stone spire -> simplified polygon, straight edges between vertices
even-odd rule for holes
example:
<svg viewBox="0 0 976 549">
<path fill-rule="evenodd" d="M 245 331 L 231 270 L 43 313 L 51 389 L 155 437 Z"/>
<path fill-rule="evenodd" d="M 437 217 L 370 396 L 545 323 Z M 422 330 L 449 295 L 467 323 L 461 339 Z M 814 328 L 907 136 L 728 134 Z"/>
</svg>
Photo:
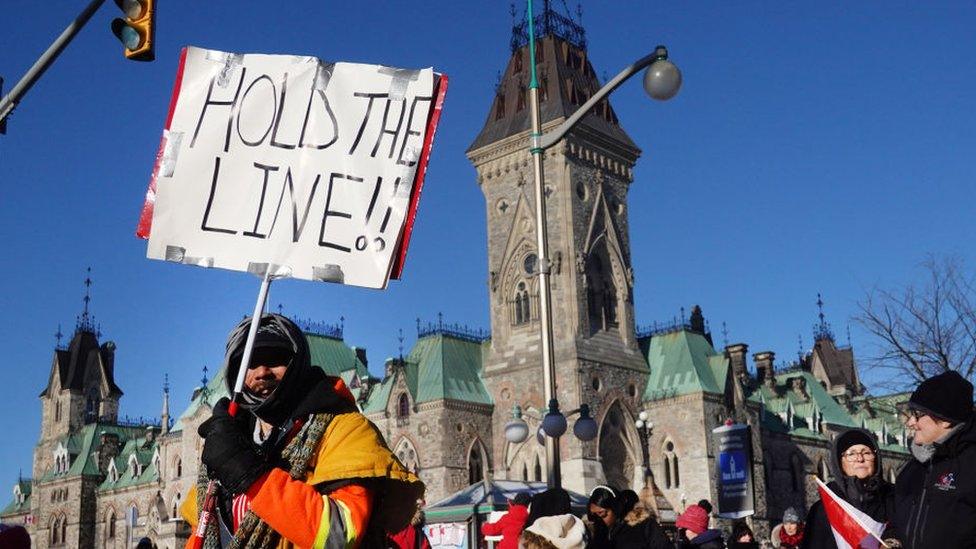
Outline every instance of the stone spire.
<svg viewBox="0 0 976 549">
<path fill-rule="evenodd" d="M 170 419 L 169 406 L 169 391 L 168 374 L 164 374 L 163 395 L 163 402 L 161 416 L 161 434 L 164 435 L 169 432 Z"/>
</svg>

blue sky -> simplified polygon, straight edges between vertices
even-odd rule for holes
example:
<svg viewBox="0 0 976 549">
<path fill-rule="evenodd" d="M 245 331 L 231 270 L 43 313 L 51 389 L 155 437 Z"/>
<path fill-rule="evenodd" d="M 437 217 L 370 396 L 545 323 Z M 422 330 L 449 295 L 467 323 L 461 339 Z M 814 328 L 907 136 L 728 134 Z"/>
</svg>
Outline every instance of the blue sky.
<svg viewBox="0 0 976 549">
<path fill-rule="evenodd" d="M 843 343 L 845 328 L 866 288 L 897 285 L 913 280 L 927 254 L 955 254 L 972 268 L 973 157 L 976 95 L 976 6 L 958 1 L 926 5 L 904 2 L 653 3 L 648 1 L 585 2 L 582 16 L 596 73 L 611 75 L 663 42 L 684 73 L 684 89 L 667 104 L 647 101 L 638 82 L 627 83 L 611 98 L 623 126 L 643 150 L 629 198 L 637 319 L 642 324 L 668 319 L 698 302 L 715 332 L 726 321 L 730 339 L 789 358 L 796 355 L 798 334 L 809 347 L 817 292 L 824 292 L 827 315 Z M 58 325 L 70 336 L 82 304 L 86 266 L 93 269 L 92 307 L 106 338 L 117 342 L 117 382 L 125 392 L 121 412 L 134 416 L 159 414 L 163 374 L 171 378 L 173 409 L 183 409 L 204 365 L 217 366 L 227 330 L 252 306 L 259 281 L 244 274 L 194 268 L 145 260 L 145 244 L 133 234 L 167 109 L 180 47 L 187 45 L 242 52 L 309 54 L 329 60 L 376 63 L 409 68 L 432 66 L 452 78 L 403 279 L 382 292 L 296 281 L 278 283 L 270 299 L 287 313 L 334 323 L 344 315 L 347 343 L 367 348 L 374 373 L 397 348 L 398 328 L 412 345 L 417 317 L 488 327 L 484 203 L 464 151 L 485 121 L 497 75 L 507 63 L 511 21 L 507 2 L 287 2 L 163 2 L 159 14 L 155 63 L 126 62 L 109 28 L 115 4 L 108 2 L 25 99 L 0 139 L 0 231 L 6 242 L 0 301 L 4 314 L 0 430 L 0 489 L 11 486 L 20 468 L 28 472 L 41 418 L 37 395 L 47 382 Z M 0 70 L 8 90 L 85 2 L 7 0 L 0 42 Z M 853 326 L 855 350 L 867 354 L 870 341 Z"/>
</svg>

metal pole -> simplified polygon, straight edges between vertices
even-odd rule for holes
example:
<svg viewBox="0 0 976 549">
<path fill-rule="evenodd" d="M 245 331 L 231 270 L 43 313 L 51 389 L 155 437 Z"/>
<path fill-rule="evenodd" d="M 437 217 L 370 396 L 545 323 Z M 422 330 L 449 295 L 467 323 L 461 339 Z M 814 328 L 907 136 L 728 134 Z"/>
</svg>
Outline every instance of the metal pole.
<svg viewBox="0 0 976 549">
<path fill-rule="evenodd" d="M 272 280 L 271 269 L 271 265 L 269 264 L 262 280 L 257 300 L 255 304 L 243 353 L 235 382 L 233 395 L 231 395 L 230 416 L 236 416 L 237 406 L 237 399 L 243 388 L 246 373 L 250 366 L 250 361 L 256 336 L 265 307 L 270 284 Z"/>
<path fill-rule="evenodd" d="M 545 187 L 544 182 L 544 150 L 537 145 L 542 133 L 535 51 L 535 42 L 532 0 L 528 0 L 529 53 L 532 68 L 529 93 L 531 113 L 532 141 L 531 152 L 533 160 L 535 187 L 535 209 L 538 258 L 540 313 L 544 395 L 547 405 L 557 400 L 556 391 L 550 283 L 550 266 L 548 246 Z M 547 482 L 549 488 L 557 488 L 561 486 L 559 438 L 546 436 Z"/>
<path fill-rule="evenodd" d="M 105 0 L 92 0 L 74 21 L 70 23 L 62 33 L 40 57 L 8 94 L 0 100 L 0 121 L 4 120 L 19 103 L 22 98 L 50 66 L 97 10 L 103 4 Z"/>
</svg>

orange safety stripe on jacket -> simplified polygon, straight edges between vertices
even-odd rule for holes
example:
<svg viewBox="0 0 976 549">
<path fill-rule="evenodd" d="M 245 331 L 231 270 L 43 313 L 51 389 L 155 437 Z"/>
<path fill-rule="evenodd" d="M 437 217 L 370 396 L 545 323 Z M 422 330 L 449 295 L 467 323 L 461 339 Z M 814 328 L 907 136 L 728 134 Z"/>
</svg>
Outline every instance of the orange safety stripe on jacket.
<svg viewBox="0 0 976 549">
<path fill-rule="evenodd" d="M 374 494 L 370 490 L 354 482 L 323 494 L 316 489 L 316 484 L 338 480 L 372 479 L 382 477 L 419 484 L 417 477 L 396 460 L 373 425 L 358 412 L 336 415 L 324 434 L 304 480 L 293 479 L 283 469 L 273 469 L 249 488 L 248 494 L 253 512 L 282 536 L 279 549 L 296 547 L 354 548 L 358 546 L 371 514 Z M 192 529 L 196 528 L 198 517 L 196 487 L 192 487 L 180 509 Z M 338 380 L 335 389 L 340 395 L 352 397 L 342 381 Z M 189 549 L 192 536 L 186 545 Z"/>
</svg>

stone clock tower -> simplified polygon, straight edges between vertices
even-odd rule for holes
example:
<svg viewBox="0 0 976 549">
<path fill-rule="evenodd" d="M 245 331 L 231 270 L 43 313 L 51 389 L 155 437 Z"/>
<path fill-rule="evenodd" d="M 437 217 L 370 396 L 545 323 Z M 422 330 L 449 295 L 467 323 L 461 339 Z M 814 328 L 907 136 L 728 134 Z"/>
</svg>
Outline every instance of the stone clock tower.
<svg viewBox="0 0 976 549">
<path fill-rule="evenodd" d="M 563 485 L 581 492 L 605 480 L 607 467 L 624 467 L 610 462 L 635 450 L 637 442 L 619 425 L 635 416 L 647 377 L 647 365 L 636 343 L 633 307 L 633 276 L 628 231 L 627 193 L 632 180 L 632 168 L 641 153 L 622 128 L 612 107 L 605 101 L 595 107 L 562 141 L 544 153 L 550 246 L 557 394 L 564 414 L 586 402 L 600 426 L 601 437 L 585 444 L 572 435 L 573 416 L 569 416 L 570 430 L 561 440 Z M 544 480 L 544 447 L 532 436 L 522 444 L 505 443 L 504 428 L 516 404 L 522 407 L 534 435 L 544 408 L 536 263 L 533 179 L 529 142 L 530 113 L 527 93 L 531 67 L 525 23 L 514 27 L 510 57 L 483 128 L 467 152 L 487 203 L 489 284 L 492 340 L 482 373 L 494 401 L 492 470 L 497 478 Z M 547 2 L 544 11 L 536 16 L 538 70 L 543 131 L 560 124 L 601 87 L 588 58 L 584 30 L 576 22 L 550 9 Z M 624 475 L 638 474 L 630 462 Z"/>
</svg>

